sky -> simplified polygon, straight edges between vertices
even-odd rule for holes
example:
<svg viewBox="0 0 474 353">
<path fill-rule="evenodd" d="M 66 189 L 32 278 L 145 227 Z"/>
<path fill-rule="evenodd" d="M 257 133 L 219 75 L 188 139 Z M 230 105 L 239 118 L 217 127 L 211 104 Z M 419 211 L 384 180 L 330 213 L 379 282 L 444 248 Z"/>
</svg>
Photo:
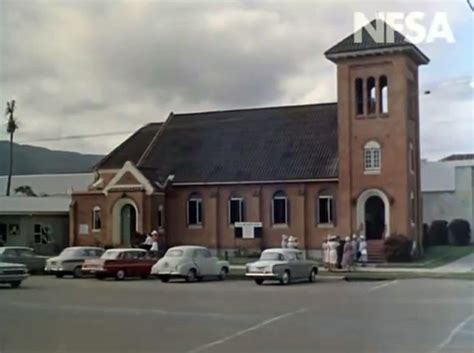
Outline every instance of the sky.
<svg viewBox="0 0 474 353">
<path fill-rule="evenodd" d="M 84 0 L 70 1 L 0 0 L 0 103 L 15 98 L 20 128 L 15 137 L 16 142 L 87 153 L 106 154 L 138 128 L 150 122 L 164 121 L 170 113 L 188 112 L 337 101 L 336 90 L 336 66 L 323 57 L 324 51 L 354 31 L 354 13 L 359 12 L 371 20 L 379 12 L 401 12 L 405 17 L 415 11 L 425 14 L 421 24 L 428 30 L 438 13 L 443 13 L 455 42 L 450 44 L 445 38 L 437 38 L 429 43 L 426 39 L 417 45 L 431 60 L 429 65 L 420 67 L 420 92 L 430 91 L 430 95 L 420 94 L 421 150 L 423 158 L 438 159 L 451 153 L 474 152 L 473 13 L 466 0 L 439 1 L 435 0 L 365 1 L 327 0 L 297 1 L 156 1 Z M 0 139 L 9 138 L 3 127 Z M 401 33 L 410 34 L 410 28 L 402 28 Z"/>
</svg>

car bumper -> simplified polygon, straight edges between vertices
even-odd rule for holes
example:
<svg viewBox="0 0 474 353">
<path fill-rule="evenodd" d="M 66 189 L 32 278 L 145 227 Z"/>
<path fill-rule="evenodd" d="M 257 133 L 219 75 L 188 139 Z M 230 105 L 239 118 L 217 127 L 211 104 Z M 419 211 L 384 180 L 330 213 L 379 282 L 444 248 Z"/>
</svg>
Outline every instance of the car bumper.
<svg viewBox="0 0 474 353">
<path fill-rule="evenodd" d="M 86 268 L 82 267 L 82 273 L 85 274 L 107 274 L 110 272 L 103 268 Z"/>
<path fill-rule="evenodd" d="M 28 274 L 13 274 L 11 275 L 7 274 L 4 274 L 0 275 L 0 283 L 8 283 L 17 281 L 21 281 L 25 280 L 28 276 Z"/>
<path fill-rule="evenodd" d="M 245 276 L 251 278 L 270 279 L 279 279 L 280 277 L 279 275 L 272 273 L 264 273 L 248 272 L 250 273 L 246 273 Z"/>
<path fill-rule="evenodd" d="M 186 277 L 186 275 L 176 271 L 153 271 L 152 270 L 151 275 L 159 277 L 176 278 L 181 278 Z"/>
</svg>

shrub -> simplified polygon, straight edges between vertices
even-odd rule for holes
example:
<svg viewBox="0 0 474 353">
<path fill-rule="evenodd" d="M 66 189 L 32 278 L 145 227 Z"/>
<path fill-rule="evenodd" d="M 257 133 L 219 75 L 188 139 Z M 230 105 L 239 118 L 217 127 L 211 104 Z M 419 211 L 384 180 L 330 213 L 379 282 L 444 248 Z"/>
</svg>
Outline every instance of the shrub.
<svg viewBox="0 0 474 353">
<path fill-rule="evenodd" d="M 423 248 L 425 249 L 431 246 L 430 242 L 429 233 L 429 226 L 427 223 L 423 223 L 422 232 L 422 240 Z"/>
<path fill-rule="evenodd" d="M 449 239 L 451 244 L 459 246 L 464 246 L 469 245 L 471 238 L 471 232 L 470 225 L 468 221 L 463 219 L 453 219 L 448 226 L 449 234 Z"/>
<path fill-rule="evenodd" d="M 411 260 L 411 255 L 413 243 L 410 239 L 403 235 L 397 234 L 393 234 L 385 240 L 384 245 L 384 253 L 385 257 L 388 262 L 406 262 Z"/>
<path fill-rule="evenodd" d="M 429 229 L 429 242 L 431 246 L 436 245 L 447 245 L 448 243 L 448 227 L 447 229 L 448 222 L 444 220 L 434 220 L 431 224 L 431 225 Z"/>
</svg>

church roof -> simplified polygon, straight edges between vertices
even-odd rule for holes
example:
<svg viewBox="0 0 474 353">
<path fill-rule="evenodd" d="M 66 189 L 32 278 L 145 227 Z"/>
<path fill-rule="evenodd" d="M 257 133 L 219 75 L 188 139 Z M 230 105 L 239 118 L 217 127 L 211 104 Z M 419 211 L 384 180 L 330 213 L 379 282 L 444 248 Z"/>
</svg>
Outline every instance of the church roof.
<svg viewBox="0 0 474 353">
<path fill-rule="evenodd" d="M 412 43 L 406 39 L 404 35 L 395 30 L 382 20 L 375 19 L 371 22 L 354 33 L 348 36 L 326 51 L 325 54 L 327 58 L 333 61 L 346 56 L 371 55 L 383 52 L 389 50 L 399 50 L 404 51 L 413 56 L 415 60 L 421 64 L 425 64 L 429 62 L 429 58 L 417 47 Z M 375 29 L 376 33 L 381 28 L 383 35 L 380 41 L 375 39 L 367 29 L 369 26 Z M 390 34 L 393 33 L 393 39 Z"/>
<path fill-rule="evenodd" d="M 171 115 L 154 138 L 148 138 L 148 147 L 136 165 L 150 181 L 163 183 L 169 175 L 175 175 L 173 183 L 219 183 L 306 180 L 337 178 L 338 174 L 337 129 L 337 103 L 304 105 L 220 111 Z M 130 147 L 131 157 L 136 156 L 132 144 L 121 149 L 121 158 L 125 158 Z M 110 160 L 119 160 L 114 155 L 115 151 L 111 153 Z"/>
<path fill-rule="evenodd" d="M 95 165 L 95 169 L 120 169 L 127 160 L 137 164 L 143 154 L 153 138 L 157 133 L 163 123 L 151 123 L 144 126 L 139 129 L 100 161 Z"/>
</svg>

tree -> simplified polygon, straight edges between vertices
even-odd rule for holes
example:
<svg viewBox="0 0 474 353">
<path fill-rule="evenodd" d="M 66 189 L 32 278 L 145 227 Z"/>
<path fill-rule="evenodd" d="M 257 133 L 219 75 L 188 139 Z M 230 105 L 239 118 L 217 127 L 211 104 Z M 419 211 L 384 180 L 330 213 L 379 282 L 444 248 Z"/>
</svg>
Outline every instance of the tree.
<svg viewBox="0 0 474 353">
<path fill-rule="evenodd" d="M 10 136 L 10 149 L 9 170 L 7 183 L 6 196 L 10 196 L 11 181 L 13 170 L 13 140 L 14 134 L 18 128 L 18 123 L 14 116 L 15 104 L 15 100 L 11 100 L 9 103 L 7 100 L 7 105 L 5 113 L 7 117 L 7 132 Z"/>
</svg>

